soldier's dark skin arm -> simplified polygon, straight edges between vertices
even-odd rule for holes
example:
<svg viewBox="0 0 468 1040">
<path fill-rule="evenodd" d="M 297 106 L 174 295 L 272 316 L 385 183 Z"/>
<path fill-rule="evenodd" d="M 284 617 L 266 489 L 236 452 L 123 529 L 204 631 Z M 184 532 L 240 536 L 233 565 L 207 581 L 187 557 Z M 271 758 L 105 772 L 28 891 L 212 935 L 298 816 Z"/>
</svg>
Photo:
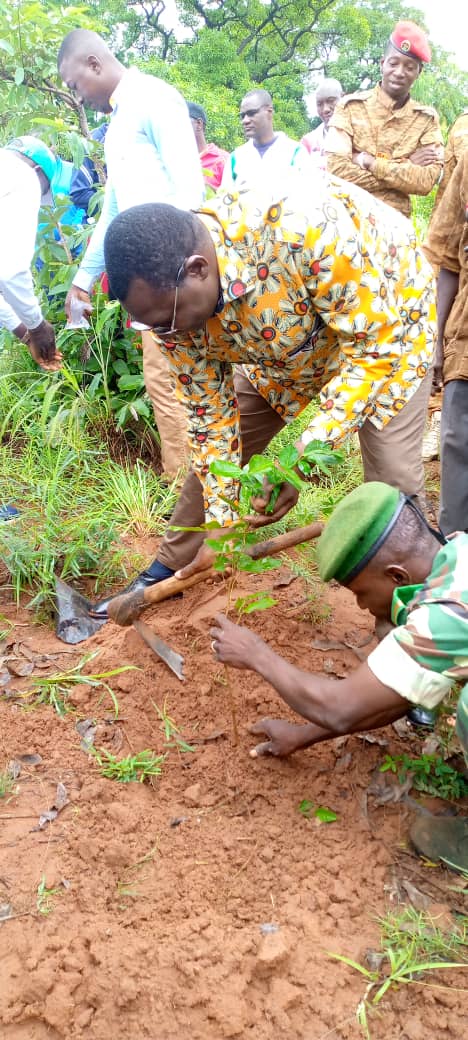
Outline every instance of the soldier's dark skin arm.
<svg viewBox="0 0 468 1040">
<path fill-rule="evenodd" d="M 262 639 L 246 627 L 235 625 L 222 615 L 218 615 L 211 630 L 214 654 L 219 661 L 241 669 L 249 669 L 260 675 L 274 687 L 286 703 L 302 717 L 308 719 L 311 725 L 290 727 L 289 723 L 276 723 L 284 728 L 285 740 L 287 732 L 292 738 L 292 747 L 271 753 L 282 754 L 342 735 L 381 727 L 403 716 L 410 706 L 409 702 L 377 679 L 366 663 L 361 664 L 350 676 L 342 680 L 335 680 L 303 671 L 276 654 Z M 264 724 L 258 724 L 260 728 L 253 732 L 265 731 Z"/>
<path fill-rule="evenodd" d="M 445 327 L 459 288 L 459 273 L 441 268 L 437 280 L 437 329 L 438 329 L 433 378 L 433 388 L 437 390 L 443 387 L 443 363 L 444 359 L 443 348 Z"/>
</svg>

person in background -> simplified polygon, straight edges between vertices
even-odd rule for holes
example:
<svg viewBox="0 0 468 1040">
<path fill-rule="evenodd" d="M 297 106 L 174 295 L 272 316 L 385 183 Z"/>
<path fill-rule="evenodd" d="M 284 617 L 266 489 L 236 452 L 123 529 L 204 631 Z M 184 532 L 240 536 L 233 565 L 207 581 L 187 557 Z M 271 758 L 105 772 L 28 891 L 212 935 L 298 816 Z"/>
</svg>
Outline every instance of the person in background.
<svg viewBox="0 0 468 1040">
<path fill-rule="evenodd" d="M 105 268 L 103 243 L 106 231 L 114 216 L 134 205 L 152 201 L 166 202 L 181 208 L 197 208 L 203 197 L 204 189 L 198 153 L 185 101 L 176 89 L 159 79 L 143 73 L 136 68 L 127 69 L 112 53 L 105 42 L 97 33 L 79 29 L 69 33 L 62 42 L 58 56 L 59 73 L 67 86 L 80 102 L 97 111 L 111 114 L 104 145 L 107 174 L 102 211 L 67 297 L 66 310 L 69 318 L 72 298 L 80 299 L 91 307 L 89 291 Z M 173 478 L 187 461 L 187 437 L 185 416 L 175 397 L 174 384 L 165 358 L 148 329 L 142 331 L 143 365 L 146 389 L 151 399 L 161 442 L 162 468 L 167 478 Z"/>
<path fill-rule="evenodd" d="M 35 292 L 31 269 L 36 239 L 39 211 L 42 201 L 48 196 L 56 170 L 56 160 L 52 151 L 40 140 L 28 134 L 12 141 L 0 151 L 0 226 L 2 230 L 0 241 L 0 326 L 26 344 L 34 361 L 47 372 L 60 369 L 61 355 L 56 349 L 54 328 L 45 319 Z M 0 508 L 0 520 L 11 520 L 19 513 L 13 506 L 2 504 Z"/>
<path fill-rule="evenodd" d="M 278 197 L 287 193 L 287 181 L 292 171 L 300 173 L 310 171 L 310 159 L 304 147 L 298 142 L 291 139 L 284 133 L 273 129 L 273 105 L 271 95 L 261 88 L 247 93 L 240 104 L 240 118 L 247 141 L 232 152 L 225 165 L 221 187 L 227 191 L 237 191 L 244 187 L 261 193 L 264 199 Z"/>
<path fill-rule="evenodd" d="M 205 135 L 207 120 L 205 109 L 199 104 L 192 102 L 187 102 L 188 110 L 194 133 L 205 183 L 214 190 L 218 189 L 221 184 L 225 164 L 230 154 L 213 143 L 207 143 Z"/>
<path fill-rule="evenodd" d="M 438 235 L 438 210 L 446 189 L 461 157 L 468 146 L 468 109 L 457 118 L 450 131 L 445 150 L 444 173 L 437 192 L 428 232 L 430 240 L 434 230 L 436 240 Z M 430 400 L 428 428 L 423 441 L 423 461 L 431 461 L 439 458 L 440 453 L 443 385 L 442 375 L 443 331 L 439 349 L 439 360 L 433 386 L 433 393 Z M 431 261 L 438 276 L 440 262 L 435 251 L 431 251 Z M 455 247 L 458 240 L 456 229 L 458 221 L 455 221 Z M 449 397 L 453 394 L 455 387 L 451 385 Z M 447 462 L 450 458 L 450 449 L 448 449 Z M 446 271 L 442 278 L 448 277 Z M 441 292 L 445 291 L 442 283 Z M 447 465 L 445 471 L 447 475 Z"/>
<path fill-rule="evenodd" d="M 339 102 L 331 119 L 326 142 L 328 170 L 333 174 L 358 185 L 407 216 L 411 215 L 411 195 L 428 195 L 439 179 L 443 170 L 443 142 L 436 110 L 411 98 L 410 92 L 423 67 L 432 57 L 426 34 L 412 22 L 402 21 L 397 24 L 391 35 L 381 63 L 382 79 L 373 89 L 346 96 Z"/>
<path fill-rule="evenodd" d="M 457 683 L 468 680 L 468 534 L 462 533 L 447 541 L 427 523 L 411 499 L 383 482 L 372 482 L 356 488 L 337 505 L 317 544 L 317 563 L 322 582 L 337 581 L 353 593 L 361 610 L 367 609 L 380 622 L 386 622 L 388 632 L 376 648 L 350 675 L 338 680 L 298 669 L 272 650 L 257 634 L 219 614 L 211 630 L 212 648 L 216 660 L 230 666 L 253 671 L 269 682 L 290 707 L 308 721 L 305 725 L 266 718 L 251 727 L 251 732 L 268 738 L 256 747 L 252 755 L 284 756 L 339 736 L 380 728 L 404 716 L 412 706 L 431 710 L 445 699 Z M 409 833 L 414 845 L 425 857 L 438 860 L 441 855 L 458 868 L 468 870 L 468 820 L 462 817 L 418 816 Z M 457 708 L 457 734 L 468 762 L 468 685 L 464 685 Z"/>
<path fill-rule="evenodd" d="M 40 140 L 30 135 L 25 135 L 12 141 L 0 151 L 0 224 L 2 231 L 0 246 L 0 297 L 2 326 L 26 343 L 33 359 L 44 369 L 54 371 L 60 368 L 61 355 L 56 352 L 54 328 L 44 318 L 40 304 L 35 293 L 31 270 L 41 202 L 49 195 L 56 168 L 56 160 L 51 150 Z"/>
<path fill-rule="evenodd" d="M 451 177 L 437 211 L 437 217 L 431 223 L 423 250 L 432 264 L 438 268 L 437 294 L 437 320 L 438 331 L 434 378 L 435 389 L 444 386 L 441 422 L 441 484 L 440 527 L 445 534 L 468 530 L 468 149 L 465 149 Z"/>
<path fill-rule="evenodd" d="M 327 171 L 327 158 L 325 148 L 325 141 L 329 124 L 337 103 L 343 95 L 343 89 L 338 80 L 331 78 L 325 78 L 317 89 L 315 95 L 315 101 L 317 114 L 322 121 L 317 128 L 303 136 L 301 143 L 312 157 L 315 165 L 323 171 Z"/>
<path fill-rule="evenodd" d="M 437 191 L 434 207 L 431 217 L 432 220 L 439 205 L 452 175 L 460 159 L 468 145 L 468 109 L 466 109 L 456 120 L 452 126 L 449 133 L 445 149 L 444 160 L 444 172 Z"/>
<path fill-rule="evenodd" d="M 136 207 L 116 217 L 106 234 L 105 253 L 111 291 L 133 317 L 150 325 L 167 354 L 188 418 L 193 467 L 182 490 L 156 560 L 132 583 L 137 592 L 183 568 L 184 578 L 211 564 L 212 556 L 200 527 L 206 520 L 227 527 L 237 518 L 237 484 L 229 472 L 229 463 L 239 463 L 264 450 L 275 434 L 315 399 L 318 407 L 296 446 L 301 455 L 313 439 L 338 447 L 353 431 L 359 434 L 366 480 L 382 478 L 411 494 L 425 496 L 421 443 L 430 385 L 435 325 L 435 289 L 430 264 L 426 263 L 409 222 L 365 192 L 344 182 L 320 176 L 312 194 L 308 178 L 297 179 L 289 195 L 261 210 L 251 191 L 211 199 L 196 215 L 159 204 Z M 257 524 L 278 521 L 297 501 L 298 491 L 285 483 L 270 513 L 270 490 L 254 502 Z M 107 602 L 93 608 L 96 616 L 106 616 Z"/>
<path fill-rule="evenodd" d="M 84 211 L 85 219 L 95 214 L 90 213 L 90 205 L 95 196 L 96 190 L 100 184 L 99 176 L 94 161 L 90 156 L 86 156 L 83 161 L 79 169 L 75 169 L 71 178 L 70 195 L 73 203 Z M 108 123 L 104 122 L 90 133 L 91 138 L 103 145 L 108 127 Z"/>
</svg>

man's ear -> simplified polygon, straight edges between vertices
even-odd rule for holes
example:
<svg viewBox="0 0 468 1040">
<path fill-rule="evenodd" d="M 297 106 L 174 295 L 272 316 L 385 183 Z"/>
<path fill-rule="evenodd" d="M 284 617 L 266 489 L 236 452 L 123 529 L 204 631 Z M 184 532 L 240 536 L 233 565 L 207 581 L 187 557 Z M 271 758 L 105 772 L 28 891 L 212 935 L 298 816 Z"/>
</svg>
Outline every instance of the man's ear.
<svg viewBox="0 0 468 1040">
<path fill-rule="evenodd" d="M 395 586 L 403 586 L 412 584 L 409 572 L 405 567 L 398 564 L 389 564 L 385 569 L 385 574 Z"/>
<path fill-rule="evenodd" d="M 99 58 L 96 55 L 92 54 L 86 58 L 86 63 L 89 69 L 93 71 L 97 75 L 101 74 L 102 68 L 102 64 Z"/>
<path fill-rule="evenodd" d="M 191 277 L 203 281 L 207 279 L 210 267 L 208 259 L 199 254 L 195 254 L 185 259 L 184 272 L 184 278 Z"/>
</svg>

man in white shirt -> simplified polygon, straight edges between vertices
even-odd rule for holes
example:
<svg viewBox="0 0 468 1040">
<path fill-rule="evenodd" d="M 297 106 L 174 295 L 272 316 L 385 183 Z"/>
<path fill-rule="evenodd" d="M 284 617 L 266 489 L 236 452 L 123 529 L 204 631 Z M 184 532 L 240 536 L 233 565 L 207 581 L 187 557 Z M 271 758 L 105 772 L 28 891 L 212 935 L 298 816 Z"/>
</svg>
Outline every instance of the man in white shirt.
<svg viewBox="0 0 468 1040">
<path fill-rule="evenodd" d="M 299 142 L 293 140 L 284 133 L 273 129 L 273 105 L 271 95 L 262 89 L 247 93 L 240 104 L 240 118 L 247 141 L 232 152 L 227 161 L 224 170 L 221 189 L 235 191 L 247 188 L 261 194 L 266 201 L 287 194 L 287 182 L 292 173 L 299 173 L 310 171 L 310 161 L 306 151 Z"/>
<path fill-rule="evenodd" d="M 49 193 L 51 182 L 56 171 L 56 159 L 50 149 L 39 139 L 29 135 L 14 139 L 9 145 L 0 150 L 0 225 L 2 232 L 0 240 L 0 327 L 5 328 L 26 343 L 33 358 L 41 368 L 54 371 L 60 367 L 61 355 L 56 352 L 54 328 L 44 319 L 41 307 L 35 293 L 31 268 L 37 231 L 38 217 L 41 201 Z"/>
<path fill-rule="evenodd" d="M 306 148 L 316 167 L 323 171 L 327 171 L 327 160 L 325 148 L 325 141 L 329 124 L 337 103 L 343 95 L 343 88 L 337 79 L 327 78 L 322 81 L 315 94 L 315 101 L 317 114 L 322 121 L 318 127 L 304 136 L 301 140 L 301 144 Z"/>
<path fill-rule="evenodd" d="M 127 69 L 118 61 L 98 34 L 85 30 L 74 30 L 64 38 L 58 54 L 59 73 L 67 86 L 85 106 L 111 115 L 105 142 L 105 158 L 108 176 L 101 215 L 67 297 L 66 310 L 68 315 L 73 296 L 85 301 L 91 306 L 89 294 L 93 284 L 105 269 L 103 244 L 107 228 L 117 214 L 135 205 L 150 202 L 165 202 L 182 209 L 198 208 L 203 198 L 204 188 L 197 149 L 185 101 L 175 88 L 155 77 L 147 75 L 134 68 Z M 145 385 L 151 399 L 160 436 L 163 471 L 169 476 L 174 476 L 187 459 L 186 421 L 181 407 L 176 400 L 173 384 L 166 361 L 155 342 L 150 329 L 142 332 Z"/>
</svg>

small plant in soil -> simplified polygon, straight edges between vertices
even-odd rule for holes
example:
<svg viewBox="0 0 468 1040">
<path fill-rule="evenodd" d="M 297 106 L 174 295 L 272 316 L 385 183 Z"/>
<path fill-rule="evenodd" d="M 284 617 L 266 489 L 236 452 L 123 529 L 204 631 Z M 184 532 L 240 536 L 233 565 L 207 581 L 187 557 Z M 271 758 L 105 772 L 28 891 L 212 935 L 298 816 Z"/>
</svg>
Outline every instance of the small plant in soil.
<svg viewBox="0 0 468 1040">
<path fill-rule="evenodd" d="M 356 1010 L 356 1017 L 366 1040 L 371 1040 L 369 1015 L 380 1003 L 389 990 L 408 984 L 441 989 L 450 988 L 427 980 L 427 975 L 434 971 L 464 969 L 468 966 L 466 925 L 453 929 L 447 936 L 437 927 L 437 919 L 433 919 L 430 914 L 409 908 L 401 912 L 389 914 L 380 920 L 382 931 L 381 952 L 372 951 L 373 960 L 378 966 L 373 970 L 341 954 L 329 953 L 330 957 L 347 965 L 364 976 L 367 981 L 366 990 Z"/>
<path fill-rule="evenodd" d="M 48 888 L 46 885 L 46 877 L 43 875 L 37 889 L 36 907 L 40 914 L 46 916 L 51 913 L 54 908 L 54 897 L 55 897 L 61 894 L 61 889 L 52 887 Z"/>
<path fill-rule="evenodd" d="M 404 782 L 409 774 L 413 776 L 413 786 L 418 790 L 448 800 L 459 799 L 468 796 L 468 783 L 464 776 L 451 766 L 438 754 L 423 754 L 418 758 L 413 758 L 405 754 L 396 756 L 386 755 L 380 768 L 381 772 L 390 771 L 398 777 L 399 784 Z"/>
<path fill-rule="evenodd" d="M 133 782 L 138 782 L 142 783 L 146 780 L 161 775 L 162 765 L 165 759 L 165 755 L 158 756 L 150 750 L 146 749 L 133 755 L 120 759 L 110 752 L 102 748 L 98 750 L 93 748 L 89 752 L 96 760 L 101 776 L 124 783 Z"/>
<path fill-rule="evenodd" d="M 314 806 L 314 803 L 307 799 L 303 799 L 298 806 L 298 810 L 303 817 L 310 821 L 312 817 L 319 823 L 331 823 L 337 820 L 337 814 L 332 810 L 324 806 Z"/>
<path fill-rule="evenodd" d="M 110 696 L 114 710 L 114 718 L 118 719 L 119 709 L 118 701 L 114 692 L 106 680 L 111 677 L 136 667 L 128 664 L 105 672 L 93 674 L 87 674 L 83 672 L 85 665 L 95 658 L 99 651 L 86 655 L 74 666 L 66 671 L 49 676 L 33 679 L 30 688 L 20 696 L 28 699 L 32 706 L 43 704 L 50 705 L 61 718 L 73 709 L 68 702 L 69 695 L 73 688 L 79 685 L 88 686 L 94 688 L 103 688 Z"/>
<path fill-rule="evenodd" d="M 176 748 L 182 752 L 193 752 L 197 749 L 185 741 L 178 726 L 168 713 L 167 698 L 165 698 L 162 709 L 152 700 L 151 702 L 161 721 L 161 728 L 164 734 L 165 744 L 168 748 Z"/>
<path fill-rule="evenodd" d="M 14 793 L 16 787 L 14 779 L 8 769 L 8 768 L 0 772 L 0 798 L 3 798 Z"/>
</svg>

